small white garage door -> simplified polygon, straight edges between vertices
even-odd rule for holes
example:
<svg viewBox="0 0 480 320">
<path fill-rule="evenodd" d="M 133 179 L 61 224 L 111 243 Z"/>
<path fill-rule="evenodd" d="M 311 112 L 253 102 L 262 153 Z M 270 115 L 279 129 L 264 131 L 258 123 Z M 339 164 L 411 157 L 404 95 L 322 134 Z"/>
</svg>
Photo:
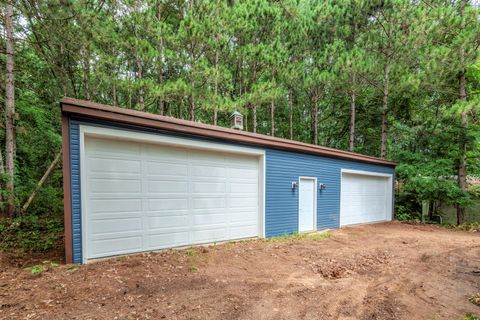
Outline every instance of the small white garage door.
<svg viewBox="0 0 480 320">
<path fill-rule="evenodd" d="M 259 158 L 254 156 L 181 148 L 156 144 L 103 139 L 86 136 L 84 142 L 85 160 L 82 185 L 83 209 L 84 260 L 102 257 L 179 246 L 259 236 Z"/>
<path fill-rule="evenodd" d="M 341 193 L 340 226 L 375 222 L 380 221 L 391 220 L 392 212 L 392 188 L 391 175 L 380 176 L 374 175 L 350 173 L 351 172 L 342 172 Z"/>
</svg>

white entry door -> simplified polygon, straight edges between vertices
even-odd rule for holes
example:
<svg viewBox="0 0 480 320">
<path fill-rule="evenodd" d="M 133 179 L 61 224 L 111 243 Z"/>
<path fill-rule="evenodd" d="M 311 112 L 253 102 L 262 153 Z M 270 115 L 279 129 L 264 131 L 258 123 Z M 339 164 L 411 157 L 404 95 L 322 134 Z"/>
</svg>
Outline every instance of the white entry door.
<svg viewBox="0 0 480 320">
<path fill-rule="evenodd" d="M 310 231 L 315 230 L 315 223 L 316 201 L 316 178 L 300 178 L 299 185 L 299 232 Z"/>
</svg>

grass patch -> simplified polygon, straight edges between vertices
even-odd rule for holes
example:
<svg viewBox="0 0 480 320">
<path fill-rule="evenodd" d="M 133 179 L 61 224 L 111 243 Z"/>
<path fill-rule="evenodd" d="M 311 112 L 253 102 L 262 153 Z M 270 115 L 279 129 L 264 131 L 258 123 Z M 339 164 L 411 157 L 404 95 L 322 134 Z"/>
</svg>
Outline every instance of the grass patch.
<svg viewBox="0 0 480 320">
<path fill-rule="evenodd" d="M 68 267 L 67 266 L 67 271 L 72 272 L 76 271 L 76 270 L 80 269 L 80 266 L 78 265 L 72 265 Z"/>
<path fill-rule="evenodd" d="M 478 306 L 480 306 L 480 293 L 476 293 L 476 294 L 469 298 L 469 301 L 474 304 Z"/>
<path fill-rule="evenodd" d="M 191 266 L 190 269 L 191 272 L 194 273 L 198 272 L 199 270 L 197 267 L 193 266 Z"/>
<path fill-rule="evenodd" d="M 190 257 L 194 257 L 197 256 L 197 252 L 194 248 L 190 248 L 186 250 L 185 249 L 185 254 Z"/>
<path fill-rule="evenodd" d="M 464 320 L 480 320 L 480 318 L 478 316 L 471 314 L 466 314 L 463 319 Z"/>
<path fill-rule="evenodd" d="M 48 261 L 43 261 L 42 264 L 40 264 L 28 267 L 25 267 L 24 270 L 29 271 L 33 274 L 36 274 L 41 273 L 59 266 L 59 264 L 54 262 Z"/>
<path fill-rule="evenodd" d="M 331 233 L 325 232 L 316 232 L 312 233 L 294 233 L 286 234 L 279 236 L 268 238 L 267 241 L 269 243 L 278 243 L 294 241 L 309 240 L 317 241 L 319 240 L 331 238 L 333 236 Z"/>
</svg>

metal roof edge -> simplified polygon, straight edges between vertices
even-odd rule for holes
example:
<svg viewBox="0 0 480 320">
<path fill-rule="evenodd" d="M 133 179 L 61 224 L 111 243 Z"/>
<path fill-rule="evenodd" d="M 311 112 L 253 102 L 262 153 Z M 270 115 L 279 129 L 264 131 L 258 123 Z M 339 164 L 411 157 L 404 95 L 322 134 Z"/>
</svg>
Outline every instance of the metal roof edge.
<svg viewBox="0 0 480 320">
<path fill-rule="evenodd" d="M 257 145 L 279 149 L 308 153 L 349 160 L 353 160 L 382 165 L 395 167 L 399 163 L 383 159 L 342 150 L 309 144 L 301 142 L 259 134 L 227 128 L 186 120 L 139 111 L 72 98 L 64 97 L 60 102 L 62 112 L 67 113 L 113 121 L 166 130 L 167 131 L 178 132 L 195 135 Z"/>
</svg>

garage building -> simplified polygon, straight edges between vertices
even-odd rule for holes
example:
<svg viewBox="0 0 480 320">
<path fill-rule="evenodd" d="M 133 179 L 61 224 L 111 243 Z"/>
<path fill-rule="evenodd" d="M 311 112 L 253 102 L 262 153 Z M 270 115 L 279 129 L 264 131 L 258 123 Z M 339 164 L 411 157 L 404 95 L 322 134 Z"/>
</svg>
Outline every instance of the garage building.
<svg viewBox="0 0 480 320">
<path fill-rule="evenodd" d="M 65 249 L 67 262 L 85 263 L 93 259 L 138 252 L 255 237 L 269 237 L 298 232 L 306 232 L 355 224 L 392 220 L 394 170 L 396 163 L 374 157 L 247 132 L 156 115 L 69 98 L 61 100 L 62 122 L 65 222 Z"/>
</svg>

